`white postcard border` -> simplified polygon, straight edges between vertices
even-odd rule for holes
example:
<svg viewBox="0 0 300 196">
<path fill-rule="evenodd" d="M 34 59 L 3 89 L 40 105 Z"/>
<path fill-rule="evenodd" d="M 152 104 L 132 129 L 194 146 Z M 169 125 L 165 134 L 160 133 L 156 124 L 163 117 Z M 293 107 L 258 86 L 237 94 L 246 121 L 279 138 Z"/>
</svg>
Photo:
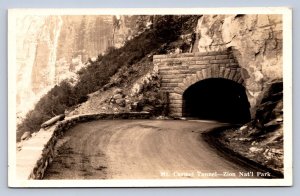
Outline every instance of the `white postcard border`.
<svg viewBox="0 0 300 196">
<path fill-rule="evenodd" d="M 290 8 L 282 7 L 244 7 L 242 8 L 131 8 L 115 8 L 111 9 L 107 8 L 93 9 L 38 9 L 10 9 L 8 12 L 8 148 L 8 185 L 11 187 L 173 187 L 224 186 L 291 186 L 293 177 L 292 152 L 292 68 L 292 13 Z M 118 15 L 144 15 L 155 14 L 159 15 L 164 14 L 228 14 L 283 14 L 283 67 L 284 101 L 284 179 L 224 179 L 170 180 L 27 180 L 21 181 L 16 179 L 16 136 L 15 132 L 16 122 L 16 54 L 16 17 L 19 15 Z"/>
</svg>

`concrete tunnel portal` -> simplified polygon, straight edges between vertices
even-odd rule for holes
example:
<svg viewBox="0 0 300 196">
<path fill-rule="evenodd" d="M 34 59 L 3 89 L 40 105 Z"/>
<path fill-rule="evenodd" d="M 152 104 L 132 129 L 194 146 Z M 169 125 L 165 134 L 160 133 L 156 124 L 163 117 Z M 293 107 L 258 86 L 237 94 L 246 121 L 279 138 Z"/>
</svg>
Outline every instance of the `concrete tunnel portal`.
<svg viewBox="0 0 300 196">
<path fill-rule="evenodd" d="M 237 123 L 244 123 L 249 121 L 251 117 L 249 108 L 250 106 L 246 95 L 244 86 L 231 80 L 226 79 L 222 78 L 210 78 L 195 83 L 185 90 L 182 97 L 182 115 L 186 117 L 209 120 L 214 120 L 222 122 Z"/>
</svg>

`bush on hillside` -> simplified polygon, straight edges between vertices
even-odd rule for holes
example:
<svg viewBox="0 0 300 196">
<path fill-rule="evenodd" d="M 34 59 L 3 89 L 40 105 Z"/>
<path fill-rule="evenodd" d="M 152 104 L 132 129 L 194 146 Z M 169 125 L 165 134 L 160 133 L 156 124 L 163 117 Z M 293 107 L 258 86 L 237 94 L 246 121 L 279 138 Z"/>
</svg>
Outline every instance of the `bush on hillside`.
<svg viewBox="0 0 300 196">
<path fill-rule="evenodd" d="M 66 82 L 63 82 L 53 88 L 44 96 L 40 100 L 36 105 L 33 111 L 30 111 L 23 122 L 18 127 L 18 134 L 17 138 L 19 139 L 23 133 L 27 131 L 34 132 L 38 131 L 42 123 L 56 115 L 63 113 L 68 108 L 81 103 L 87 100 L 87 95 L 102 88 L 117 71 L 120 67 L 128 67 L 139 62 L 147 55 L 155 53 L 166 53 L 170 47 L 168 47 L 169 44 L 175 41 L 184 33 L 190 33 L 195 26 L 199 16 L 154 16 L 152 28 L 146 30 L 126 43 L 123 47 L 118 49 L 114 48 L 109 48 L 104 56 L 101 53 L 95 61 L 89 60 L 89 65 L 78 72 L 79 80 L 77 84 L 73 87 Z M 162 100 L 156 96 L 161 96 L 159 93 L 154 95 L 153 99 L 145 99 L 146 104 L 150 104 L 157 99 Z M 150 90 L 146 92 L 144 93 L 150 93 Z"/>
</svg>

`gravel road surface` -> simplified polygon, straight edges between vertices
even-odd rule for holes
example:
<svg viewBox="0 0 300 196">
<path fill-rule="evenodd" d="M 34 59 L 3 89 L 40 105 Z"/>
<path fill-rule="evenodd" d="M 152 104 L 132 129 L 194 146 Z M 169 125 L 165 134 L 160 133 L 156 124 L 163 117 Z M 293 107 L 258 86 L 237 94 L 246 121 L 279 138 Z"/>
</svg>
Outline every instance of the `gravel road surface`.
<svg viewBox="0 0 300 196">
<path fill-rule="evenodd" d="M 52 163 L 47 170 L 44 179 L 146 179 L 203 178 L 238 178 L 257 177 L 256 172 L 252 172 L 222 156 L 212 147 L 205 142 L 201 133 L 215 127 L 223 125 L 215 122 L 171 120 L 100 120 L 97 121 L 82 123 L 67 131 L 64 136 L 57 144 L 57 155 Z"/>
</svg>

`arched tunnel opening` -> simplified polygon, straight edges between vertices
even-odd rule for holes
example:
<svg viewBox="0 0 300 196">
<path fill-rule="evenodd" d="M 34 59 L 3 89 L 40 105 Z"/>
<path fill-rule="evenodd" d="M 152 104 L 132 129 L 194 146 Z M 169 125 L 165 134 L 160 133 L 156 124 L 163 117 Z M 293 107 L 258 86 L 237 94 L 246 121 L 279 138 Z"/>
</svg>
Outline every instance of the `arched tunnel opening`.
<svg viewBox="0 0 300 196">
<path fill-rule="evenodd" d="M 183 104 L 182 109 L 184 117 L 188 117 L 200 119 L 211 120 L 215 120 L 220 122 L 239 123 L 244 123 L 250 121 L 251 115 L 250 117 L 249 103 L 246 95 L 244 86 L 234 81 L 226 79 L 220 78 L 212 78 L 200 81 L 192 85 L 184 92 L 183 97 Z"/>
</svg>

